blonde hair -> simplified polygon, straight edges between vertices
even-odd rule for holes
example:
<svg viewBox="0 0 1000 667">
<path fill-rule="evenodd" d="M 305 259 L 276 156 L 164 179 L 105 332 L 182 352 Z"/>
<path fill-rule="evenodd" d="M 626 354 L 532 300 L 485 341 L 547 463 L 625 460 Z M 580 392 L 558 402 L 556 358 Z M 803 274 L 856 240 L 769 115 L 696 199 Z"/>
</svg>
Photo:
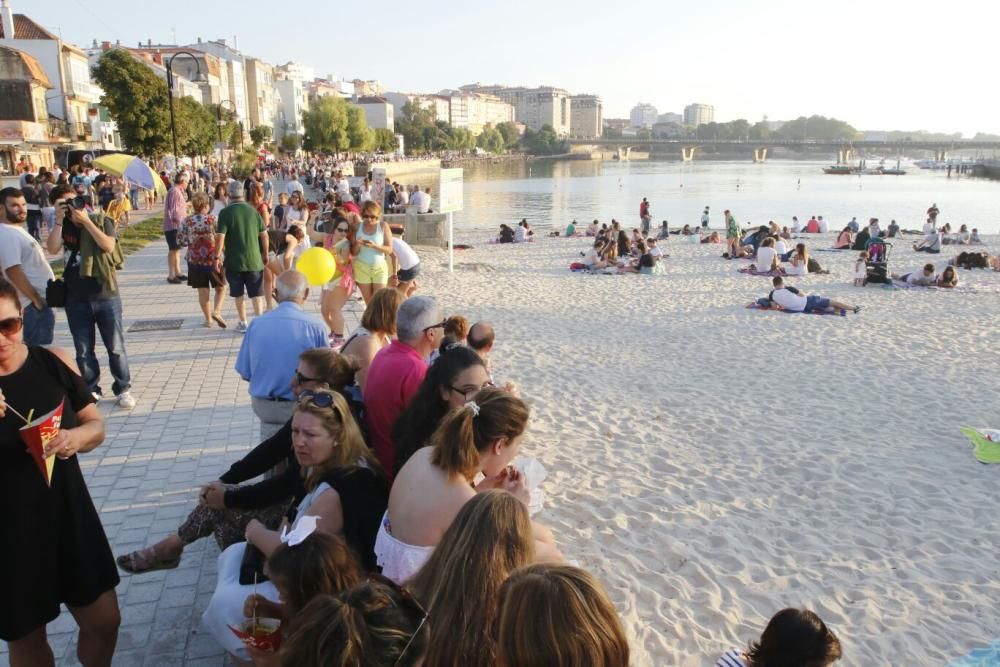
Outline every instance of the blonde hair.
<svg viewBox="0 0 1000 667">
<path fill-rule="evenodd" d="M 197 213 L 208 210 L 210 204 L 210 200 L 207 194 L 202 192 L 197 192 L 192 195 L 191 200 L 192 209 Z"/>
<path fill-rule="evenodd" d="M 382 288 L 376 291 L 361 317 L 361 326 L 371 333 L 382 333 L 392 335 L 396 335 L 396 313 L 404 298 L 400 291 L 393 288 Z"/>
<path fill-rule="evenodd" d="M 487 451 L 491 444 L 502 438 L 507 438 L 508 442 L 521 435 L 526 427 L 530 412 L 528 407 L 521 399 L 506 391 L 494 388 L 486 388 L 477 392 L 472 400 L 476 405 L 475 409 L 469 405 L 451 410 L 442 420 L 440 425 L 431 437 L 432 455 L 431 462 L 446 473 L 461 475 L 470 480 L 479 470 L 480 461 L 479 453 Z"/>
<path fill-rule="evenodd" d="M 563 667 L 627 667 L 629 663 L 629 646 L 617 613 L 599 582 L 589 572 L 568 565 L 538 564 L 523 568 L 513 573 L 501 587 L 497 646 L 499 667 L 547 667 L 554 664 Z"/>
<path fill-rule="evenodd" d="M 371 201 L 366 201 L 361 209 L 361 216 L 369 215 L 373 215 L 381 220 L 382 216 L 382 207 L 377 202 Z"/>
<path fill-rule="evenodd" d="M 339 468 L 355 465 L 361 459 L 365 460 L 369 467 L 376 471 L 381 471 L 379 463 L 366 444 L 359 428 L 344 398 L 337 391 L 319 390 L 313 394 L 326 394 L 332 397 L 332 404 L 325 408 L 317 406 L 308 395 L 301 396 L 295 407 L 294 414 L 306 413 L 314 415 L 322 421 L 323 427 L 337 442 L 331 454 L 325 461 L 301 471 L 305 478 L 305 486 L 307 490 L 313 490 L 327 474 Z"/>
<path fill-rule="evenodd" d="M 502 584 L 514 570 L 530 563 L 534 557 L 534 540 L 529 513 L 523 502 L 505 491 L 491 490 L 476 495 L 461 508 L 427 562 L 410 583 L 414 594 L 433 615 L 428 653 L 425 660 L 428 665 L 495 665 L 497 652 L 494 631 L 499 615 L 499 592 Z M 455 633 L 456 628 L 462 628 L 460 635 Z"/>
</svg>

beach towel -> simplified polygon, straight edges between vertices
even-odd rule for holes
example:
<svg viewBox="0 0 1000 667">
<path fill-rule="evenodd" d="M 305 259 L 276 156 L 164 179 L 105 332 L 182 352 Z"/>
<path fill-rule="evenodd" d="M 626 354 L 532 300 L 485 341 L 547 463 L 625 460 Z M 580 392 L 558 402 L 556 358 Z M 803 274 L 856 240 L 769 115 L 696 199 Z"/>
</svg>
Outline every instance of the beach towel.
<svg viewBox="0 0 1000 667">
<path fill-rule="evenodd" d="M 949 288 L 942 287 L 934 285 L 913 285 L 903 281 L 897 280 L 893 280 L 891 285 L 887 283 L 881 286 L 886 289 L 903 289 L 919 291 L 930 291 L 943 292 L 964 293 L 995 292 L 1000 291 L 1000 287 L 986 286 L 959 285 Z"/>
<path fill-rule="evenodd" d="M 755 301 L 745 305 L 746 309 L 779 311 L 789 314 L 803 314 L 826 315 L 833 315 L 846 316 L 848 311 L 840 311 L 834 310 L 830 311 L 822 310 L 823 311 L 816 310 L 808 312 L 796 311 L 788 311 L 775 304 L 765 305 L 760 301 L 766 301 L 766 298 L 759 301 Z"/>
<path fill-rule="evenodd" d="M 972 428 L 964 427 L 959 430 L 970 440 L 974 446 L 974 455 L 976 459 L 983 463 L 1000 463 L 1000 442 L 988 439 L 987 435 L 983 432 Z M 994 431 L 991 433 L 998 433 Z"/>
<path fill-rule="evenodd" d="M 746 267 L 738 269 L 738 272 L 750 275 L 759 276 L 775 277 L 776 276 L 787 276 L 786 272 L 782 269 L 774 271 L 774 270 L 765 272 L 757 271 L 755 266 Z"/>
</svg>

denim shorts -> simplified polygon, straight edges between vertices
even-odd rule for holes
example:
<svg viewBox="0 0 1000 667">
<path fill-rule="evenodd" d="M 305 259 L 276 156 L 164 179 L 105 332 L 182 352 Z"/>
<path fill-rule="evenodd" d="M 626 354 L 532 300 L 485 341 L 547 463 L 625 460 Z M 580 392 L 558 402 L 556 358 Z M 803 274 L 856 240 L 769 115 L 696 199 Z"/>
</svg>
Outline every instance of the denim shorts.
<svg viewBox="0 0 1000 667">
<path fill-rule="evenodd" d="M 178 234 L 178 230 L 166 230 L 164 233 L 167 244 L 170 251 L 175 251 L 180 249 L 177 239 Z"/>
<path fill-rule="evenodd" d="M 814 310 L 824 310 L 830 307 L 831 303 L 831 299 L 815 295 L 807 295 L 807 302 L 803 312 L 808 313 Z"/>
<path fill-rule="evenodd" d="M 414 280 L 419 275 L 420 269 L 420 265 L 419 263 L 408 269 L 400 269 L 396 275 L 400 282 L 409 282 Z"/>
<path fill-rule="evenodd" d="M 225 277 L 230 287 L 230 296 L 235 298 L 239 297 L 243 297 L 245 292 L 247 297 L 254 298 L 263 296 L 263 271 L 236 271 L 225 269 Z"/>
</svg>

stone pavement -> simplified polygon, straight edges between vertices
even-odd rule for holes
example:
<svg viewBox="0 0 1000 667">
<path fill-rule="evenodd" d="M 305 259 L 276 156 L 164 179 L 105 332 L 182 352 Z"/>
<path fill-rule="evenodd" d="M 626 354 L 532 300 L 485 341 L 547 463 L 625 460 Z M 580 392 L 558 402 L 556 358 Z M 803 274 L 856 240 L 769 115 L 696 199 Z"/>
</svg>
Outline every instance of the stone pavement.
<svg viewBox="0 0 1000 667">
<path fill-rule="evenodd" d="M 99 448 L 80 457 L 81 466 L 115 556 L 149 545 L 175 529 L 194 506 L 199 485 L 216 478 L 234 461 L 259 442 L 259 425 L 251 409 L 246 385 L 233 370 L 242 337 L 232 330 L 237 320 L 231 298 L 222 311 L 231 328 L 203 328 L 195 289 L 166 283 L 166 243 L 161 240 L 128 257 L 121 277 L 125 330 L 138 320 L 184 319 L 180 330 L 125 333 L 136 405 L 132 411 L 118 409 L 108 397 L 99 404 L 106 420 L 106 440 Z M 118 590 L 122 622 L 114 664 L 123 666 L 156 665 L 222 666 L 225 662 L 222 650 L 200 627 L 200 618 L 216 583 L 217 544 L 209 537 L 187 548 L 178 569 L 133 576 L 123 574 Z M 76 625 L 67 611 L 47 627 L 57 665 L 76 665 Z M 58 313 L 55 345 L 73 350 L 64 314 Z M 353 300 L 344 308 L 348 331 L 357 326 L 364 304 Z M 109 395 L 111 380 L 103 347 L 97 344 L 104 390 Z M 319 291 L 314 289 L 307 309 L 319 313 Z M 0 665 L 8 666 L 6 643 L 0 641 Z"/>
</svg>

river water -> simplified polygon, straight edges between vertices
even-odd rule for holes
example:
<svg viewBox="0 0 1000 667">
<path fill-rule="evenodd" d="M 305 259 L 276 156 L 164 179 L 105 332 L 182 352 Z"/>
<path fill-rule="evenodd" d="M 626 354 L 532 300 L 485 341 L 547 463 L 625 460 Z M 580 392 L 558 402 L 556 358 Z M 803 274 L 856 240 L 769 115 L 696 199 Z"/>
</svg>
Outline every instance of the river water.
<svg viewBox="0 0 1000 667">
<path fill-rule="evenodd" d="M 615 217 L 629 227 L 639 225 L 638 208 L 643 196 L 651 201 L 655 227 L 667 219 L 672 229 L 687 224 L 698 224 L 704 206 L 711 206 L 711 227 L 722 228 L 723 212 L 728 207 L 743 225 L 773 221 L 786 226 L 795 214 L 803 223 L 813 215 L 823 215 L 832 231 L 838 230 L 855 215 L 862 222 L 877 216 L 884 227 L 894 218 L 904 228 L 921 229 L 927 208 L 934 202 L 940 207 L 939 225 L 949 221 L 956 232 L 960 224 L 978 228 L 982 234 L 1000 233 L 1000 182 L 954 175 L 949 179 L 943 171 L 921 170 L 904 162 L 905 176 L 851 176 L 825 175 L 821 170 L 829 161 L 774 160 L 756 164 L 748 161 L 706 161 L 687 163 L 672 161 L 586 161 L 538 160 L 530 162 L 480 163 L 465 167 L 464 210 L 454 215 L 457 229 L 496 229 L 501 222 L 512 223 L 526 217 L 532 226 L 561 228 L 574 219 L 585 224 L 596 218 L 604 223 Z"/>
</svg>

